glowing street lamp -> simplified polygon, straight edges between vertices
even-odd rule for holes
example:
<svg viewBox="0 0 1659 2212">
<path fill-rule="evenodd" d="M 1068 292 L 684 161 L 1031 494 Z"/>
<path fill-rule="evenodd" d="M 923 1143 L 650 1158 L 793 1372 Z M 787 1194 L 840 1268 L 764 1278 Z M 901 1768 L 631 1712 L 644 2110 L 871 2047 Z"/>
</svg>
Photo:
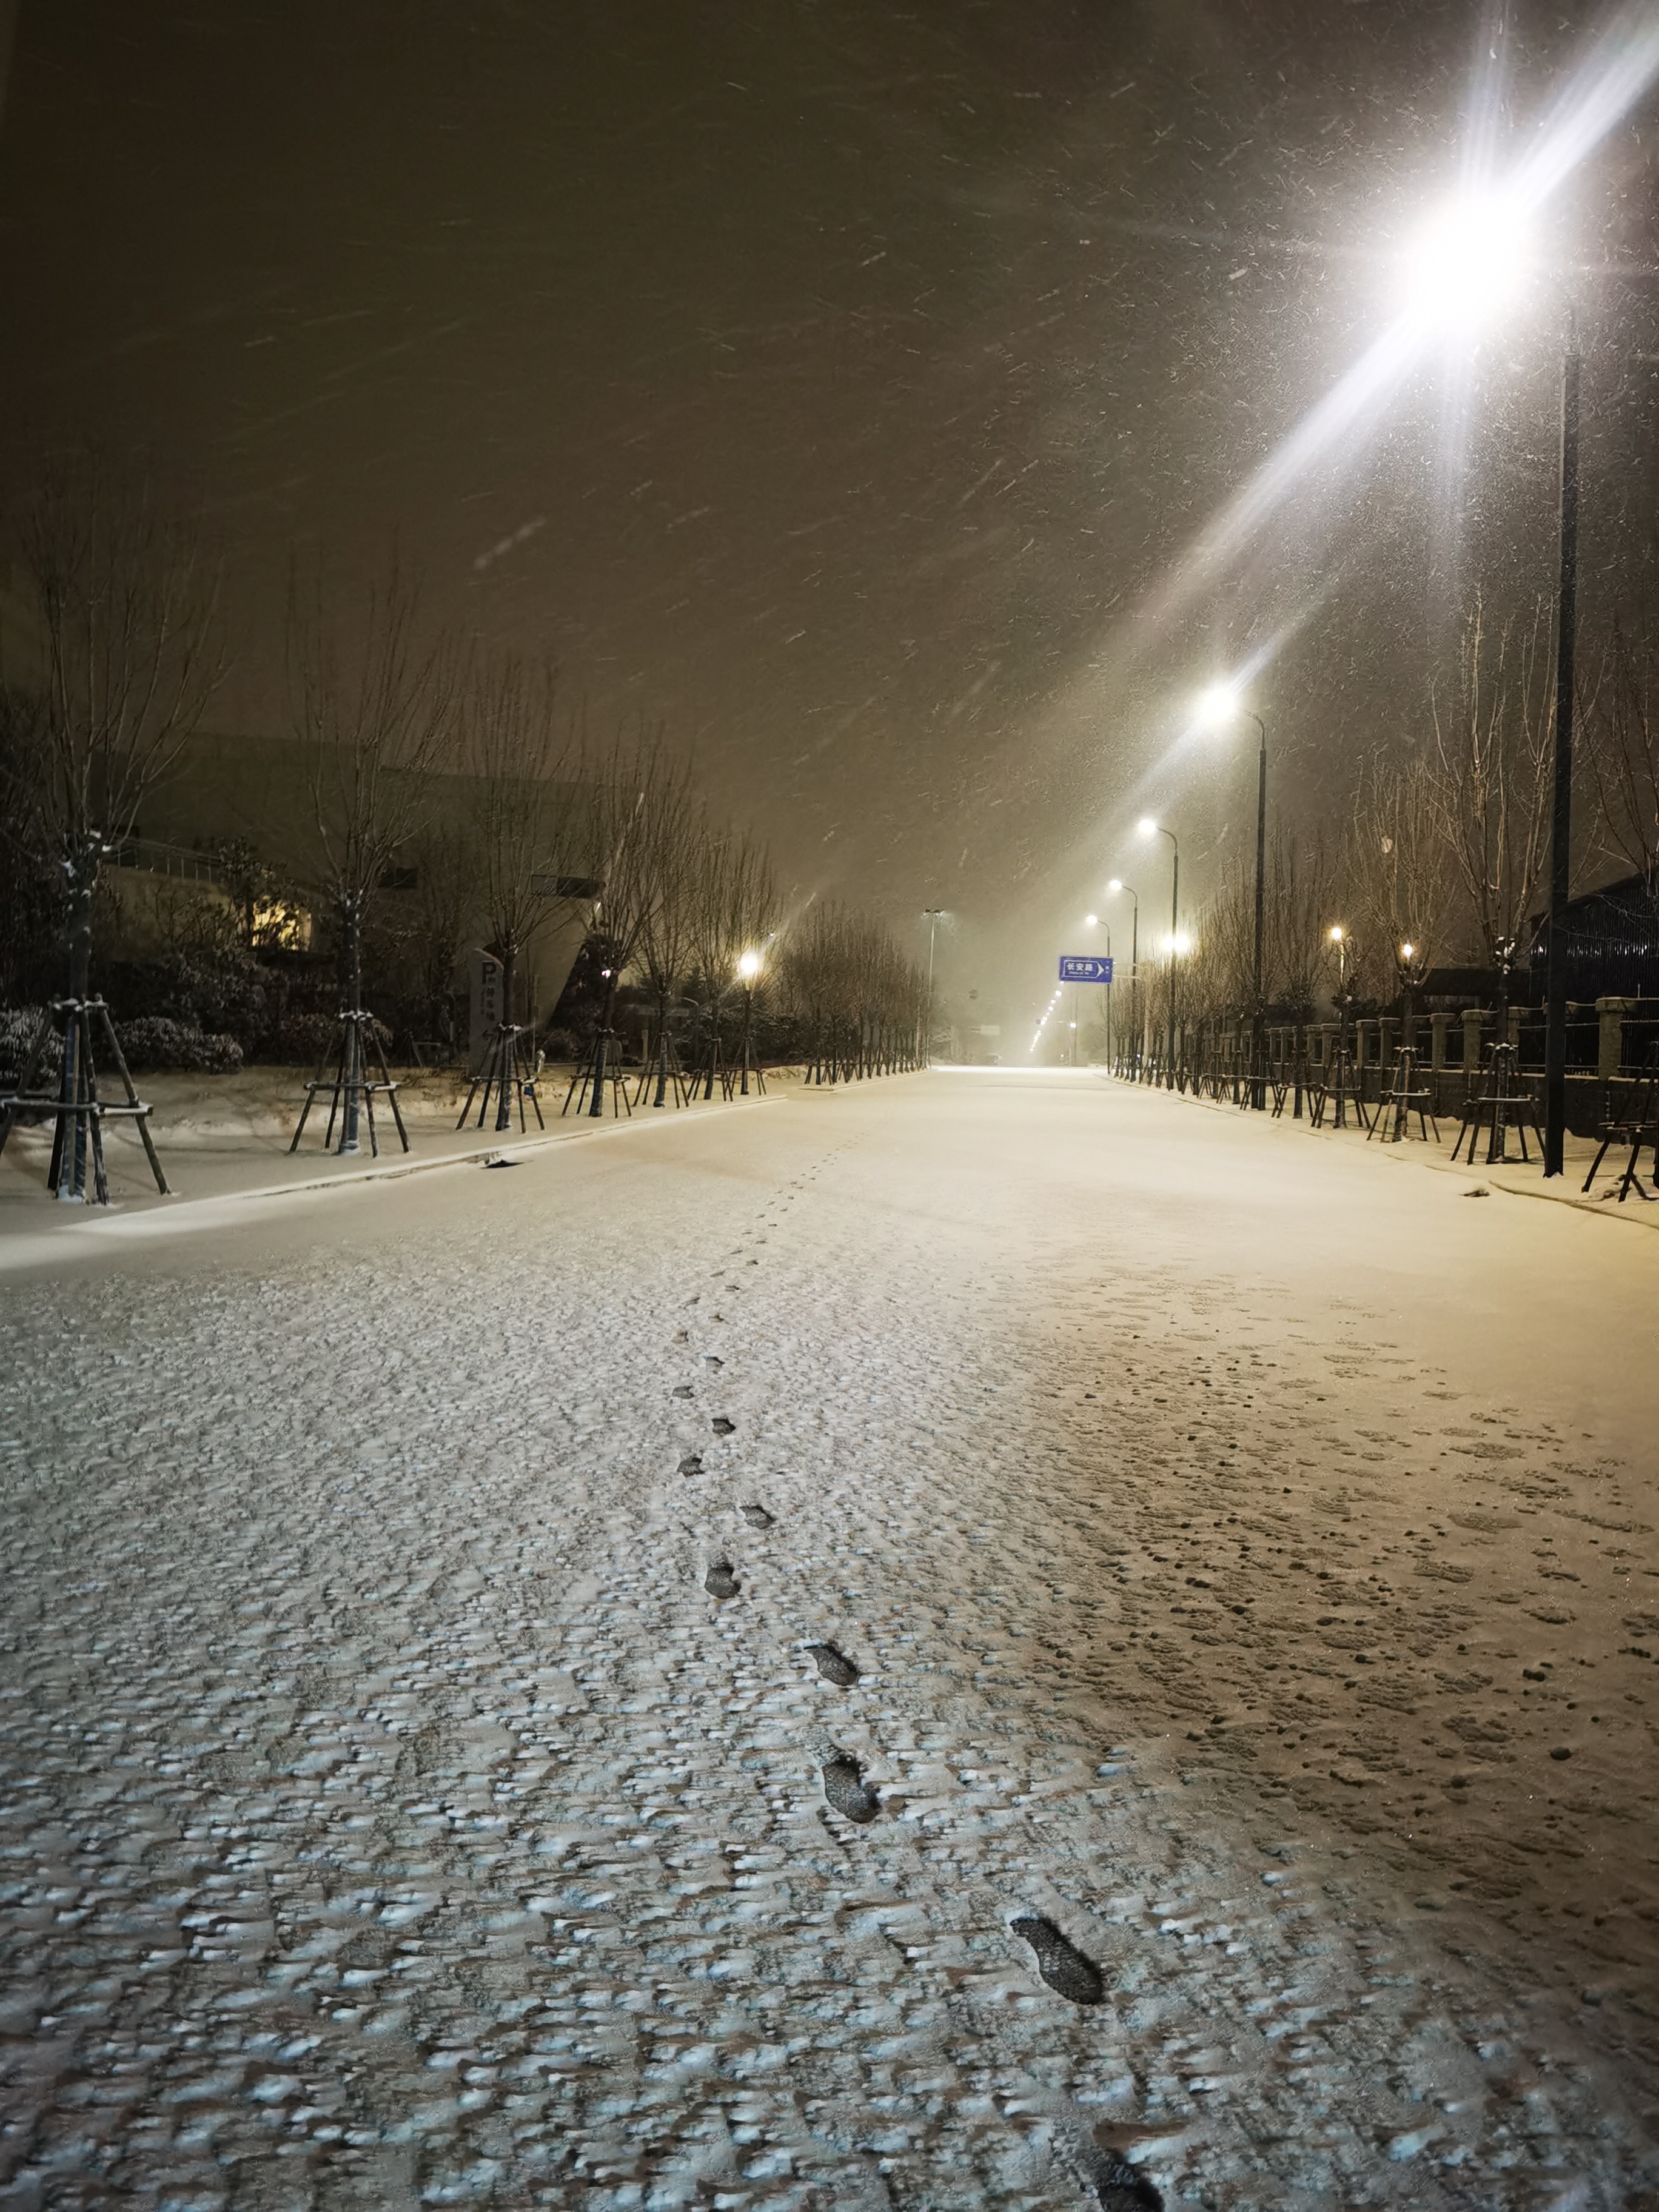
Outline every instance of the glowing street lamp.
<svg viewBox="0 0 1659 2212">
<path fill-rule="evenodd" d="M 1176 941 L 1179 934 L 1178 915 L 1179 852 L 1176 834 L 1149 816 L 1139 821 L 1137 832 L 1144 840 L 1159 835 L 1170 836 L 1172 846 L 1172 896 L 1170 965 L 1170 1000 L 1168 1030 L 1167 1086 L 1174 1089 L 1176 1030 Z"/>
<path fill-rule="evenodd" d="M 1468 331 L 1489 323 L 1518 302 L 1535 267 L 1533 230 L 1527 208 L 1516 196 L 1500 191 L 1468 191 L 1440 208 L 1410 242 L 1401 264 L 1403 304 L 1409 317 L 1432 328 Z"/>
<path fill-rule="evenodd" d="M 750 1046 L 754 990 L 763 969 L 764 957 L 762 950 L 750 947 L 742 952 L 736 964 L 736 971 L 744 995 L 740 1095 L 746 1097 L 750 1092 Z M 764 1091 L 764 1076 L 757 1069 L 757 1085 Z"/>
</svg>

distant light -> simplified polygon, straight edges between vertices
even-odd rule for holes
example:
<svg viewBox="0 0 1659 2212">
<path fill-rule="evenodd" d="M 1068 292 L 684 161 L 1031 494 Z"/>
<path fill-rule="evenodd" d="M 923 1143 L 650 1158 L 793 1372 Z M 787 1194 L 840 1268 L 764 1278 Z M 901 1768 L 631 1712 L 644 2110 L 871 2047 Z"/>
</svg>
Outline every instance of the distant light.
<svg viewBox="0 0 1659 2212">
<path fill-rule="evenodd" d="M 1220 680 L 1211 684 L 1199 696 L 1195 708 L 1195 716 L 1200 726 L 1208 730 L 1220 730 L 1237 720 L 1242 707 L 1242 696 L 1238 686 L 1231 680 Z"/>
<path fill-rule="evenodd" d="M 1430 324 L 1467 326 L 1488 320 L 1516 301 L 1534 265 L 1531 231 L 1522 204 L 1513 196 L 1489 192 L 1465 194 L 1444 207 L 1422 229 L 1407 249 L 1402 272 L 1406 307 L 1413 314 Z"/>
<path fill-rule="evenodd" d="M 1109 892 L 1115 894 L 1122 891 L 1123 886 L 1121 879 L 1114 878 L 1109 880 L 1107 888 Z"/>
<path fill-rule="evenodd" d="M 1141 817 L 1137 825 L 1138 834 L 1144 838 L 1152 836 L 1157 833 L 1158 825 L 1152 817 Z"/>
<path fill-rule="evenodd" d="M 1408 942 L 1401 945 L 1401 954 L 1403 960 L 1408 963 L 1414 957 L 1415 949 L 1413 945 Z"/>
<path fill-rule="evenodd" d="M 1093 913 L 1085 916 L 1085 923 L 1086 927 L 1094 927 L 1097 926 L 1098 919 Z"/>
<path fill-rule="evenodd" d="M 737 974 L 744 983 L 751 982 L 760 973 L 763 963 L 761 952 L 753 949 L 744 951 L 737 963 Z"/>
<path fill-rule="evenodd" d="M 1328 933 L 1329 940 L 1335 944 L 1343 943 L 1345 937 L 1345 932 L 1342 927 L 1339 925 L 1331 927 Z"/>
</svg>

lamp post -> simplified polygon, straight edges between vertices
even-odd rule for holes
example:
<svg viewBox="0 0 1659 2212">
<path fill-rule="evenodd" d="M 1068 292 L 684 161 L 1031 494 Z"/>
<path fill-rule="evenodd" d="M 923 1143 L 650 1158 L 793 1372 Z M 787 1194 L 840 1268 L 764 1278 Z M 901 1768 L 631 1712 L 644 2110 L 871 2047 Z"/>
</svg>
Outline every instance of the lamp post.
<svg viewBox="0 0 1659 2212">
<path fill-rule="evenodd" d="M 1176 833 L 1150 817 L 1144 817 L 1139 824 L 1139 832 L 1144 838 L 1160 834 L 1170 837 L 1172 847 L 1172 891 L 1170 961 L 1167 1087 L 1174 1089 L 1176 1032 L 1176 964 L 1177 956 L 1179 855 Z"/>
<path fill-rule="evenodd" d="M 1264 719 L 1243 704 L 1234 684 L 1224 683 L 1212 686 L 1200 702 L 1200 718 L 1212 727 L 1219 726 L 1242 714 L 1256 722 L 1260 734 L 1254 912 L 1253 991 L 1250 1095 L 1253 1109 L 1265 1110 L 1265 1075 L 1262 1062 L 1264 1006 L 1264 896 L 1267 779 L 1267 741 Z"/>
<path fill-rule="evenodd" d="M 1580 350 L 1576 320 L 1569 306 L 1562 353 L 1559 484 L 1559 550 L 1553 791 L 1549 878 L 1543 1173 L 1546 1179 L 1564 1173 L 1566 1082 L 1566 909 L 1569 899 L 1577 565 Z M 1419 239 L 1409 268 L 1410 309 L 1422 327 L 1454 329 L 1503 307 L 1520 294 L 1531 270 L 1529 221 L 1540 195 L 1519 189 L 1468 195 L 1449 206 Z"/>
<path fill-rule="evenodd" d="M 1109 926 L 1105 927 L 1106 958 L 1108 963 L 1108 979 L 1104 987 L 1106 1052 L 1106 1063 L 1109 1071 L 1112 1055 L 1112 946 Z M 1101 926 L 1097 916 L 1092 914 L 1085 916 L 1085 925 L 1091 928 Z"/>
<path fill-rule="evenodd" d="M 1107 885 L 1108 892 L 1129 896 L 1133 902 L 1131 971 L 1130 975 L 1132 1051 L 1133 1060 L 1132 1079 L 1139 1074 L 1140 1042 L 1140 1031 L 1137 1025 L 1138 1008 L 1138 894 L 1120 878 L 1112 878 Z"/>
<path fill-rule="evenodd" d="M 1579 400 L 1580 356 L 1576 327 L 1571 318 L 1562 368 L 1560 441 L 1557 651 L 1547 994 L 1545 1109 L 1543 1174 L 1546 1179 L 1564 1173 L 1566 1087 L 1566 915 L 1570 886 L 1577 550 Z"/>
<path fill-rule="evenodd" d="M 737 973 L 744 993 L 744 1007 L 742 1043 L 742 1066 L 739 1095 L 749 1096 L 749 1087 L 753 995 L 763 966 L 763 957 L 760 951 L 750 949 L 744 951 L 737 964 Z"/>
<path fill-rule="evenodd" d="M 933 1019 L 934 955 L 937 922 L 945 910 L 941 908 L 923 909 L 923 916 L 930 921 L 929 952 L 926 1006 L 927 1034 L 923 1042 L 923 1059 L 925 1066 L 931 1066 L 931 1051 L 933 1035 Z"/>
<path fill-rule="evenodd" d="M 1346 981 L 1346 932 L 1341 925 L 1333 925 L 1328 931 L 1328 939 L 1336 947 L 1339 963 L 1339 990 L 1337 999 L 1339 1015 L 1339 1031 L 1336 1120 L 1334 1126 L 1341 1126 L 1347 1084 L 1346 1050 L 1348 1000 Z M 1329 1090 L 1329 1072 L 1326 1070 L 1326 1091 Z"/>
</svg>

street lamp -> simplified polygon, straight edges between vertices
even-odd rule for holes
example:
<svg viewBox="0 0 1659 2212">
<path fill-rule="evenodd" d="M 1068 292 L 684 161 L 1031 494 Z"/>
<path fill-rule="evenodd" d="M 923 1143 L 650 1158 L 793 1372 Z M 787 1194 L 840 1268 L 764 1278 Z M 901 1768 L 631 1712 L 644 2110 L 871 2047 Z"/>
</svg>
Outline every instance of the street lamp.
<svg viewBox="0 0 1659 2212">
<path fill-rule="evenodd" d="M 763 956 L 760 950 L 750 947 L 741 954 L 737 963 L 737 974 L 744 994 L 740 1095 L 748 1097 L 750 1089 L 750 1048 L 753 995 L 763 967 Z M 763 1090 L 763 1078 L 759 1079 Z"/>
<path fill-rule="evenodd" d="M 1143 817 L 1138 825 L 1138 832 L 1144 839 L 1158 835 L 1169 836 L 1172 845 L 1172 896 L 1170 965 L 1170 1000 L 1168 1029 L 1167 1087 L 1174 1088 L 1176 1030 L 1176 940 L 1179 935 L 1178 918 L 1179 852 L 1176 834 L 1152 817 Z"/>
<path fill-rule="evenodd" d="M 1139 1063 L 1139 1031 L 1137 1026 L 1138 999 L 1138 896 L 1133 888 L 1115 878 L 1108 882 L 1107 890 L 1111 894 L 1129 896 L 1133 902 L 1131 973 L 1130 976 L 1132 1045 L 1134 1063 L 1132 1074 L 1138 1077 Z"/>
<path fill-rule="evenodd" d="M 1442 206 L 1409 242 L 1402 264 L 1404 307 L 1413 321 L 1431 328 L 1469 330 L 1491 320 L 1517 301 L 1534 266 L 1532 228 L 1525 205 L 1516 196 L 1501 191 L 1470 190 Z"/>
<path fill-rule="evenodd" d="M 931 1066 L 931 1051 L 933 1037 L 933 1021 L 934 953 L 937 922 L 946 910 L 940 908 L 923 909 L 924 917 L 930 920 L 929 955 L 926 1006 L 927 1036 L 924 1041 L 924 1062 Z"/>
<path fill-rule="evenodd" d="M 1553 747 L 1553 781 L 1549 880 L 1543 1174 L 1546 1179 L 1563 1173 L 1566 1082 L 1566 911 L 1570 888 L 1579 471 L 1579 395 L 1581 357 L 1576 320 L 1569 306 L 1562 353 L 1559 480 L 1559 555 Z M 1516 299 L 1533 265 L 1527 204 L 1515 194 L 1469 194 L 1451 204 L 1420 237 L 1407 264 L 1411 310 L 1421 321 L 1455 325 L 1489 316 Z"/>
<path fill-rule="evenodd" d="M 1260 715 L 1244 705 L 1237 685 L 1223 681 L 1212 685 L 1200 698 L 1199 714 L 1201 725 L 1215 730 L 1232 723 L 1241 714 L 1255 721 L 1260 733 L 1255 894 L 1251 1064 L 1251 1104 L 1255 1110 L 1266 1109 L 1265 1079 L 1262 1059 L 1264 1006 L 1264 894 L 1267 750 L 1265 723 Z"/>
</svg>

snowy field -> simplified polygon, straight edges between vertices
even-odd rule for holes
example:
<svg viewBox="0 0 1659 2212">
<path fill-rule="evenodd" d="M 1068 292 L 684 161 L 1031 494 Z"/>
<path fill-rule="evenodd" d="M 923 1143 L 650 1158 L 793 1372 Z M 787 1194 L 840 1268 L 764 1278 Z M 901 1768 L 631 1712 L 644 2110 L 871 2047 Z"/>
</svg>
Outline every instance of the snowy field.
<svg viewBox="0 0 1659 2212">
<path fill-rule="evenodd" d="M 3 2206 L 849 2208 L 1510 2208 L 1659 2207 L 1659 1551 L 1654 1540 L 1659 1235 L 1431 1169 L 1422 1158 L 1077 1076 L 908 1078 L 422 1176 L 179 1216 L 170 1234 L 0 1279 L 7 1355 Z"/>
</svg>

